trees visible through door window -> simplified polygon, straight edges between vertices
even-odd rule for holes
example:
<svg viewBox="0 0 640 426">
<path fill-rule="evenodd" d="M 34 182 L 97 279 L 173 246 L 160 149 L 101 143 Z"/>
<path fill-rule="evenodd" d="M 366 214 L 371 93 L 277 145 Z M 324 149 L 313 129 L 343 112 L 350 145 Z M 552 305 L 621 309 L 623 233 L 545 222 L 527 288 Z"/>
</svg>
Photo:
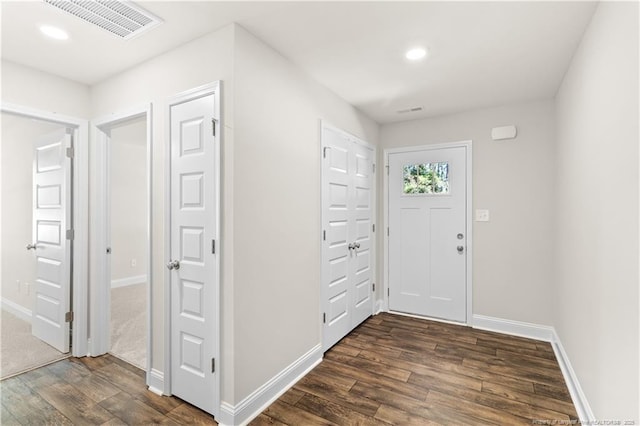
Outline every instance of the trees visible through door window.
<svg viewBox="0 0 640 426">
<path fill-rule="evenodd" d="M 435 162 L 433 163 L 428 163 L 409 165 L 405 165 L 403 171 L 404 183 L 403 194 L 449 194 L 449 187 L 448 162 Z"/>
</svg>

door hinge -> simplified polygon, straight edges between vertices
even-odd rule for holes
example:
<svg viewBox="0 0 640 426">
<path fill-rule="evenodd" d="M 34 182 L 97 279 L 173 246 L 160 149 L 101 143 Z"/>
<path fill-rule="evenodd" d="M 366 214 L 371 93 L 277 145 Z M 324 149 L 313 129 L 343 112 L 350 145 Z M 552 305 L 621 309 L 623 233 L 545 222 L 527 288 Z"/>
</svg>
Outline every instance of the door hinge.
<svg viewBox="0 0 640 426">
<path fill-rule="evenodd" d="M 375 232 L 375 224 L 373 224 L 372 227 L 372 232 Z"/>
<path fill-rule="evenodd" d="M 211 251 L 212 249 L 212 254 L 215 254 L 215 239 L 213 239 L 212 242 L 212 246 Z"/>
<path fill-rule="evenodd" d="M 211 361 L 211 372 L 214 373 L 215 373 L 215 358 L 212 358 Z"/>
<path fill-rule="evenodd" d="M 323 230 L 323 241 L 326 241 L 326 230 Z"/>
<path fill-rule="evenodd" d="M 326 323 L 326 313 L 323 313 L 323 323 Z"/>
<path fill-rule="evenodd" d="M 372 283 L 372 291 L 375 292 L 375 283 Z"/>
<path fill-rule="evenodd" d="M 387 227 L 387 236 L 391 235 L 390 234 L 389 227 Z"/>
<path fill-rule="evenodd" d="M 389 175 L 389 165 L 384 166 L 386 167 L 387 175 Z"/>
<path fill-rule="evenodd" d="M 75 234 L 74 229 L 70 229 L 66 231 L 66 239 L 69 240 L 74 240 Z"/>
<path fill-rule="evenodd" d="M 326 158 L 326 151 L 328 147 L 324 147 L 323 150 L 323 158 Z"/>
<path fill-rule="evenodd" d="M 389 297 L 390 295 L 390 290 L 389 287 L 387 292 Z"/>
<path fill-rule="evenodd" d="M 376 165 L 374 162 L 372 165 L 372 170 L 374 174 L 376 170 Z"/>
<path fill-rule="evenodd" d="M 65 313 L 65 322 L 69 323 L 73 321 L 74 317 L 74 315 L 73 311 L 70 311 Z"/>
<path fill-rule="evenodd" d="M 66 150 L 66 156 L 71 159 L 75 158 L 74 157 L 74 148 L 72 147 L 67 147 Z"/>
<path fill-rule="evenodd" d="M 214 118 L 211 119 L 212 125 L 212 134 L 215 138 L 216 134 L 216 121 L 218 121 Z"/>
</svg>

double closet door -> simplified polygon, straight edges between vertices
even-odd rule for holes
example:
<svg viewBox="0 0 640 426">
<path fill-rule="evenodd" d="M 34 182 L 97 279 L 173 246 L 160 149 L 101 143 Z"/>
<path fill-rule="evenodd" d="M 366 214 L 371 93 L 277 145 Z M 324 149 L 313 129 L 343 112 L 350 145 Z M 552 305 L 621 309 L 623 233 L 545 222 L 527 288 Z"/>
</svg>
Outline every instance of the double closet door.
<svg viewBox="0 0 640 426">
<path fill-rule="evenodd" d="M 373 313 L 374 248 L 375 164 L 375 149 L 365 142 L 323 122 L 322 131 L 322 282 L 323 351 L 327 350 Z"/>
</svg>

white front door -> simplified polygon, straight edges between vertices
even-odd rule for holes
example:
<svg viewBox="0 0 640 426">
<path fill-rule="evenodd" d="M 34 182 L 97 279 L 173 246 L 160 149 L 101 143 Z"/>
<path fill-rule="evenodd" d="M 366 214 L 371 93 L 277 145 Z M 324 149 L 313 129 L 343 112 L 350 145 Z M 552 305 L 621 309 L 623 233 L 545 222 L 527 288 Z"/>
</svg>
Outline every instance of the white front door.
<svg viewBox="0 0 640 426">
<path fill-rule="evenodd" d="M 71 264 L 71 246 L 72 242 L 71 217 L 71 210 L 68 206 L 71 200 L 71 162 L 66 152 L 72 146 L 72 137 L 66 128 L 42 137 L 34 143 L 33 180 L 33 241 L 26 247 L 34 252 L 36 266 L 35 297 L 32 320 L 32 334 L 63 353 L 69 352 L 70 340 L 70 322 L 67 322 L 66 313 L 70 312 Z"/>
<path fill-rule="evenodd" d="M 467 190 L 467 148 L 462 146 L 448 148 L 428 149 L 388 154 L 389 178 L 389 310 L 427 316 L 466 323 L 466 289 L 467 223 L 466 212 Z"/>
<path fill-rule="evenodd" d="M 216 236 L 217 193 L 216 146 L 219 142 L 214 134 L 217 116 L 215 93 L 172 106 L 170 112 L 171 128 L 170 132 L 171 168 L 170 233 L 171 305 L 171 393 L 214 415 L 217 404 L 215 357 L 218 314 L 215 309 L 217 305 Z"/>
<path fill-rule="evenodd" d="M 373 171 L 375 154 L 374 150 L 346 133 L 327 125 L 322 126 L 323 163 L 322 168 L 322 217 L 323 225 L 322 272 L 323 350 L 327 350 L 359 324 L 372 314 L 373 307 L 372 288 L 374 252 L 373 236 L 374 186 Z"/>
</svg>

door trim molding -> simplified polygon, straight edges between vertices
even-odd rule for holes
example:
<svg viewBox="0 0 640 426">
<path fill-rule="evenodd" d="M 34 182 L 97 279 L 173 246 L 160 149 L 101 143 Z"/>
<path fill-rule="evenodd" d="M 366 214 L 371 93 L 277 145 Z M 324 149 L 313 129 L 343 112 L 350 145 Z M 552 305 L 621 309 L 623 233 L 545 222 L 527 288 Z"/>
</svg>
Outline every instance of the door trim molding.
<svg viewBox="0 0 640 426">
<path fill-rule="evenodd" d="M 473 180 L 472 171 L 472 140 L 464 140 L 455 142 L 441 143 L 385 149 L 383 153 L 384 166 L 383 177 L 383 269 L 383 310 L 389 312 L 389 237 L 386 231 L 389 226 L 389 176 L 388 171 L 390 154 L 463 147 L 465 148 L 466 171 L 466 217 L 465 232 L 467 236 L 466 279 L 466 319 L 465 324 L 471 325 L 473 321 L 473 311 L 472 307 L 473 295 L 473 287 L 472 282 L 473 272 L 472 268 L 473 264 L 473 222 L 472 217 L 473 195 L 472 184 Z"/>
<path fill-rule="evenodd" d="M 224 127 L 222 123 L 221 99 L 222 93 L 222 81 L 219 80 L 187 90 L 170 97 L 167 101 L 165 110 L 164 175 L 164 199 L 164 236 L 163 259 L 168 262 L 171 255 L 171 135 L 171 107 L 206 96 L 214 94 L 214 116 L 218 121 L 216 137 L 217 141 L 214 148 L 215 188 L 216 196 L 215 223 L 217 243 L 217 254 L 214 261 L 215 265 L 214 287 L 215 301 L 213 307 L 216 317 L 216 329 L 212 330 L 213 336 L 214 358 L 218 360 L 214 380 L 214 417 L 218 416 L 221 410 L 221 373 L 224 366 L 220 356 L 221 315 L 220 302 L 221 290 L 221 254 L 224 250 L 221 229 L 221 147 L 224 136 Z M 171 275 L 169 269 L 164 269 L 164 325 L 164 361 L 163 384 L 162 392 L 166 395 L 171 395 Z"/>
<path fill-rule="evenodd" d="M 75 234 L 73 249 L 73 292 L 71 306 L 74 312 L 74 319 L 72 331 L 72 342 L 71 353 L 75 358 L 88 355 L 88 242 L 88 203 L 89 189 L 88 175 L 89 127 L 88 120 L 59 114 L 17 104 L 2 102 L 0 106 L 0 111 L 17 115 L 64 125 L 73 129 L 73 137 L 75 154 L 73 160 L 74 171 L 72 184 L 73 192 L 73 227 Z"/>
<path fill-rule="evenodd" d="M 152 226 L 152 204 L 153 200 L 152 189 L 153 163 L 152 107 L 150 103 L 129 108 L 95 119 L 91 121 L 91 139 L 95 153 L 91 159 L 93 173 L 91 177 L 93 190 L 91 194 L 92 216 L 90 254 L 91 265 L 95 265 L 90 274 L 91 281 L 90 304 L 91 335 L 90 352 L 92 356 L 102 355 L 110 351 L 110 297 L 112 285 L 110 275 L 111 260 L 105 249 L 110 242 L 109 185 L 109 167 L 110 155 L 108 146 L 111 138 L 108 132 L 114 126 L 133 119 L 144 117 L 146 121 L 146 189 L 147 193 L 146 206 L 147 225 L 146 229 L 147 239 L 145 251 L 147 262 L 145 273 L 149 280 L 147 288 L 147 334 L 146 350 L 147 354 L 146 383 L 150 383 L 151 366 L 153 361 L 152 354 L 152 301 L 153 293 Z"/>
</svg>

